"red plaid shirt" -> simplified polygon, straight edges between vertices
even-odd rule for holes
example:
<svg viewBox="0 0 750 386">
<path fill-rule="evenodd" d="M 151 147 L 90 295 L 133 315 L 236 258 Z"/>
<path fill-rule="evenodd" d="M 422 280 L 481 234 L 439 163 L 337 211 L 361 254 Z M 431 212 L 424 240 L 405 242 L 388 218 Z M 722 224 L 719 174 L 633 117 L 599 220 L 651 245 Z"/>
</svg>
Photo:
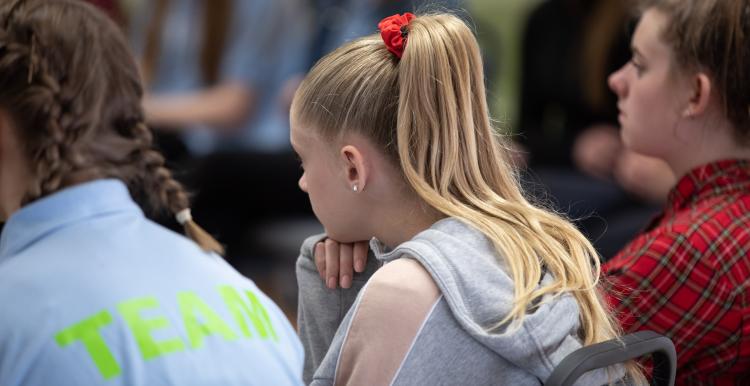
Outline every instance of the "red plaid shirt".
<svg viewBox="0 0 750 386">
<path fill-rule="evenodd" d="M 682 178 L 671 193 L 664 213 L 653 221 L 650 227 L 604 266 L 607 296 L 626 332 L 652 330 L 670 337 L 675 345 L 678 358 L 677 385 L 750 385 L 750 161 L 726 160 L 699 167 Z"/>
</svg>

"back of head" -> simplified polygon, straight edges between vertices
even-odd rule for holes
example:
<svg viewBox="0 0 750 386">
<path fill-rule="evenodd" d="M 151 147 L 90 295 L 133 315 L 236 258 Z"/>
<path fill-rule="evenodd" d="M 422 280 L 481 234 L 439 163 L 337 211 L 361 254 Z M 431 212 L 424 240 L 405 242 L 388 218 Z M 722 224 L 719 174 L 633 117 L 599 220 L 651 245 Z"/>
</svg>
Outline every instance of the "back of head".
<svg viewBox="0 0 750 386">
<path fill-rule="evenodd" d="M 46 195 L 74 182 L 99 177 L 120 177 L 127 181 L 135 178 L 137 165 L 131 166 L 129 157 L 149 144 L 140 106 L 141 89 L 135 64 L 119 31 L 106 17 L 83 2 L 69 0 L 57 1 L 8 1 L 0 11 L 2 55 L 0 59 L 0 105 L 11 115 L 34 173 L 34 182 L 29 189 L 27 201 Z"/>
<path fill-rule="evenodd" d="M 673 49 L 676 69 L 683 71 L 705 71 L 711 76 L 723 106 L 725 115 L 734 126 L 737 139 L 744 143 L 750 142 L 750 73 L 748 69 L 750 65 L 750 0 L 641 0 L 641 10 L 653 8 L 665 14 L 669 20 L 662 34 L 664 41 Z"/>
<path fill-rule="evenodd" d="M 476 39 L 467 25 L 457 17 L 449 14 L 420 15 L 408 24 L 408 47 L 400 59 L 389 52 L 380 36 L 374 35 L 359 39 L 339 48 L 319 61 L 306 77 L 295 96 L 293 112 L 299 120 L 316 129 L 328 139 L 335 138 L 349 131 L 355 131 L 371 139 L 385 151 L 395 163 L 403 166 L 406 179 L 413 173 L 420 175 L 436 190 L 443 192 L 465 172 L 472 178 L 489 180 L 495 189 L 516 200 L 522 199 L 501 147 L 502 139 L 495 134 L 487 110 L 482 63 Z M 482 168 L 479 162 L 488 162 L 496 167 Z M 423 184 L 422 178 L 408 180 L 413 184 Z M 480 172 L 490 174 L 486 178 L 472 173 Z"/>
<path fill-rule="evenodd" d="M 71 185 L 98 178 L 117 178 L 125 182 L 133 195 L 154 212 L 177 213 L 189 207 L 187 196 L 165 167 L 163 157 L 152 149 L 152 136 L 145 124 L 141 105 L 142 89 L 137 68 L 122 33 L 114 23 L 92 6 L 78 0 L 13 0 L 0 4 L 0 106 L 9 116 L 15 128 L 32 176 L 23 202 L 27 203 Z"/>
<path fill-rule="evenodd" d="M 458 218 L 474 226 L 486 235 L 505 259 L 515 286 L 516 305 L 501 323 L 522 321 L 525 313 L 547 295 L 572 294 L 578 302 L 581 312 L 581 336 L 586 345 L 615 337 L 615 328 L 596 291 L 599 268 L 597 255 L 587 240 L 568 222 L 527 202 L 521 192 L 500 138 L 492 126 L 488 113 L 480 51 L 471 29 L 458 17 L 446 13 L 417 16 L 400 29 L 406 41 L 401 57 L 392 54 L 379 35 L 368 36 L 344 45 L 326 56 L 315 65 L 297 91 L 291 112 L 297 120 L 330 140 L 338 138 L 347 132 L 357 132 L 378 144 L 399 168 L 410 189 L 423 201 L 444 215 Z M 546 271 L 556 279 L 550 284 L 540 288 L 539 282 Z"/>
</svg>

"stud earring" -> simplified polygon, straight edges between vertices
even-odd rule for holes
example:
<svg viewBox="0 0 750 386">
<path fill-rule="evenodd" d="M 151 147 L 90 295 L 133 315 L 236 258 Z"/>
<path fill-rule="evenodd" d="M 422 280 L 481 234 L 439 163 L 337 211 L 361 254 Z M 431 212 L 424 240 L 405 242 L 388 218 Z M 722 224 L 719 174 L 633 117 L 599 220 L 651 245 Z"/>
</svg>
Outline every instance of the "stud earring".
<svg viewBox="0 0 750 386">
<path fill-rule="evenodd" d="M 358 187 L 355 183 L 352 188 L 353 192 L 356 192 L 354 193 L 358 192 Z"/>
</svg>

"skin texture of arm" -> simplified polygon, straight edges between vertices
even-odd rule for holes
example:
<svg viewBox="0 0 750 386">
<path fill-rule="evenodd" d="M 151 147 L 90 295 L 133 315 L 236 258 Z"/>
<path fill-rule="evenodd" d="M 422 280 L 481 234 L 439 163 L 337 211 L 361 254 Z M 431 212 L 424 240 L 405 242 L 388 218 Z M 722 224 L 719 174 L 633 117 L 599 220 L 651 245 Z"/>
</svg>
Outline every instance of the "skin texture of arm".
<svg viewBox="0 0 750 386">
<path fill-rule="evenodd" d="M 210 88 L 186 94 L 160 95 L 147 95 L 144 99 L 144 107 L 148 123 L 153 127 L 166 128 L 173 128 L 178 131 L 194 124 L 201 124 L 214 128 L 220 133 L 229 134 L 242 129 L 242 124 L 252 112 L 256 97 L 253 91 L 245 85 L 238 82 L 227 82 Z"/>
</svg>

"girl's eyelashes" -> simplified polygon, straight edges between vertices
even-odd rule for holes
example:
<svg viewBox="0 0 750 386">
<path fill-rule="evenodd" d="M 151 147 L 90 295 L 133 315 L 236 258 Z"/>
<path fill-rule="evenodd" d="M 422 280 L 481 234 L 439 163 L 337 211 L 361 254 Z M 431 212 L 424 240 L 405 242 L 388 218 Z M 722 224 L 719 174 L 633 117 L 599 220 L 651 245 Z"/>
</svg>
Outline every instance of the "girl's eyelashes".
<svg viewBox="0 0 750 386">
<path fill-rule="evenodd" d="M 636 69 L 637 75 L 642 75 L 642 74 L 645 70 L 645 66 L 637 61 L 634 56 L 630 61 L 631 65 Z"/>
</svg>

